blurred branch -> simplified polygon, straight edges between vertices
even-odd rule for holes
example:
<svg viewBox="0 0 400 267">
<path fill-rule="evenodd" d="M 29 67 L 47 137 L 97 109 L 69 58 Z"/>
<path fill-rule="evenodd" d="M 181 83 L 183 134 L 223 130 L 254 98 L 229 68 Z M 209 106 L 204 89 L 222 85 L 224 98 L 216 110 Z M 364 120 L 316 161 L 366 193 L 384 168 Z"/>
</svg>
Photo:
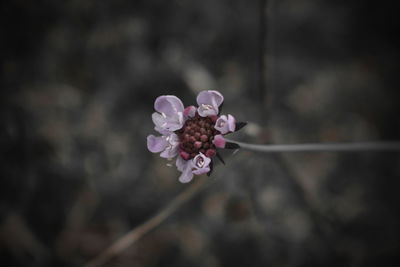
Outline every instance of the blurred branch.
<svg viewBox="0 0 400 267">
<path fill-rule="evenodd" d="M 124 235 L 117 240 L 109 247 L 102 253 L 83 266 L 86 267 L 97 267 L 101 266 L 115 256 L 121 253 L 147 233 L 160 224 L 181 206 L 198 192 L 200 188 L 202 188 L 208 180 L 206 177 L 199 177 L 193 184 L 173 199 L 171 203 L 153 217 Z"/>
<path fill-rule="evenodd" d="M 331 152 L 335 151 L 339 152 L 362 151 L 400 151 L 400 142 L 396 141 L 390 142 L 365 142 L 343 143 L 320 143 L 298 144 L 269 145 L 253 144 L 246 143 L 225 139 L 229 142 L 235 143 L 239 145 L 242 149 L 267 153 L 272 152 Z"/>
</svg>

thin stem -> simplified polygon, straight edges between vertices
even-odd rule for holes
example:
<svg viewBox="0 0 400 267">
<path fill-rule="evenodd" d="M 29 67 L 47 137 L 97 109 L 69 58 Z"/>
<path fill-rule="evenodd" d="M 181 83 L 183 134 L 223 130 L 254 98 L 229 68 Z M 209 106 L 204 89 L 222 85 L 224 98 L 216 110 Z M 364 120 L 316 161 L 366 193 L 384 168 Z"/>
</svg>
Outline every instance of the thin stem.
<svg viewBox="0 0 400 267">
<path fill-rule="evenodd" d="M 339 151 L 343 152 L 358 151 L 400 151 L 400 142 L 395 141 L 391 142 L 366 142 L 344 143 L 319 143 L 297 144 L 268 145 L 252 144 L 235 141 L 226 139 L 228 140 L 226 141 L 238 144 L 242 149 L 261 152 L 317 152 L 319 151 L 324 152 Z"/>
<path fill-rule="evenodd" d="M 203 177 L 201 178 L 197 178 L 195 183 L 189 187 L 172 200 L 172 201 L 169 205 L 154 216 L 145 222 L 124 235 L 117 240 L 102 253 L 83 266 L 86 267 L 97 267 L 101 266 L 115 256 L 119 254 L 130 246 L 138 240 L 144 235 L 160 224 L 174 212 L 184 203 L 192 197 L 199 189 L 203 187 L 205 183 L 208 179 Z"/>
</svg>

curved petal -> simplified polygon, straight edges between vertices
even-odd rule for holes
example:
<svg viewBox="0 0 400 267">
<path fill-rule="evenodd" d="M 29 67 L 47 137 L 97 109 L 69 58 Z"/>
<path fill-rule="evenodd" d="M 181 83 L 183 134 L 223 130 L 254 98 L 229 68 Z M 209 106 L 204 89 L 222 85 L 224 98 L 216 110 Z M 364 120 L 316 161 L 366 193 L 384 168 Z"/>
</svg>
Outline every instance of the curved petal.
<svg viewBox="0 0 400 267">
<path fill-rule="evenodd" d="M 210 105 L 202 104 L 201 104 L 198 109 L 198 113 L 201 117 L 205 117 L 217 115 L 218 113 L 218 108 L 216 108 Z"/>
<path fill-rule="evenodd" d="M 199 153 L 193 160 L 193 166 L 196 170 L 193 171 L 194 174 L 199 175 L 206 173 L 208 173 L 210 170 L 209 165 L 211 161 L 211 159 L 207 157 L 202 153 Z"/>
<path fill-rule="evenodd" d="M 228 118 L 228 127 L 230 132 L 234 132 L 236 127 L 236 122 L 235 118 L 231 115 L 229 113 Z"/>
<path fill-rule="evenodd" d="M 167 141 L 163 138 L 161 137 L 157 137 L 153 135 L 149 135 L 147 138 L 147 146 L 150 152 L 151 151 L 153 153 L 158 153 L 164 150 L 167 145 L 168 145 Z"/>
<path fill-rule="evenodd" d="M 184 109 L 184 108 L 183 104 L 181 100 L 175 96 L 171 95 L 162 95 L 164 96 L 159 96 L 155 101 L 154 106 L 155 110 L 169 117 L 173 117 L 176 113 L 181 112 L 183 113 Z"/>
<path fill-rule="evenodd" d="M 184 167 L 186 166 L 187 161 L 182 158 L 183 157 L 178 157 L 176 161 L 176 166 L 179 171 L 182 172 L 184 171 Z"/>
<path fill-rule="evenodd" d="M 227 119 L 226 115 L 223 115 L 219 117 L 216 122 L 214 128 L 220 132 L 222 134 L 224 134 L 228 132 L 229 131 L 228 126 L 228 117 Z"/>
<path fill-rule="evenodd" d="M 181 129 L 185 121 L 185 119 L 183 115 L 183 112 L 177 112 L 174 117 L 168 118 L 167 124 L 167 128 L 171 131 L 175 131 L 176 130 Z"/>
<path fill-rule="evenodd" d="M 178 145 L 179 143 L 179 138 L 175 133 L 171 133 L 167 138 L 167 141 L 172 145 Z"/>
<path fill-rule="evenodd" d="M 203 91 L 198 94 L 197 98 L 197 102 L 199 106 L 198 111 L 199 115 L 203 117 L 210 116 L 214 116 L 218 114 L 218 108 L 222 103 L 224 99 L 222 95 L 217 91 L 213 90 L 209 90 L 207 91 Z"/>
<path fill-rule="evenodd" d="M 167 123 L 166 117 L 161 114 L 160 114 L 156 112 L 155 111 L 152 115 L 152 120 L 153 122 L 156 126 L 157 127 L 161 129 L 166 128 L 164 127 L 168 124 Z"/>
<path fill-rule="evenodd" d="M 154 124 L 155 124 L 155 130 L 156 130 L 164 135 L 165 131 L 171 132 L 180 129 L 183 125 L 185 121 L 184 117 L 182 112 L 178 112 L 173 114 L 172 116 L 168 116 L 164 113 L 159 114 L 161 113 L 154 112 L 152 115 L 152 119 Z"/>
<path fill-rule="evenodd" d="M 231 115 L 229 114 L 228 116 L 224 115 L 220 116 L 217 120 L 214 127 L 216 129 L 222 134 L 225 134 L 229 132 L 233 132 L 235 131 L 236 123 L 235 118 Z"/>
<path fill-rule="evenodd" d="M 165 149 L 160 155 L 161 157 L 170 159 L 173 158 L 178 155 L 178 150 L 179 140 L 178 136 L 174 133 L 172 133 L 165 137 L 167 144 L 167 145 Z"/>
<path fill-rule="evenodd" d="M 179 176 L 179 181 L 182 183 L 187 183 L 191 181 L 193 177 L 192 168 L 192 161 L 186 161 L 186 162 L 183 168 L 183 171 L 180 177 Z"/>
<path fill-rule="evenodd" d="M 203 91 L 199 93 L 196 100 L 197 100 L 198 105 L 205 104 L 213 105 L 212 104 L 213 98 L 215 102 L 213 103 L 219 106 L 223 103 L 224 98 L 222 95 L 222 94 L 215 90 L 206 90 L 208 91 Z"/>
<path fill-rule="evenodd" d="M 204 162 L 204 166 L 209 166 L 209 165 L 211 161 L 211 159 L 210 158 L 205 156 L 204 154 L 200 152 L 199 154 L 202 158 L 203 156 Z"/>
<path fill-rule="evenodd" d="M 193 174 L 200 175 L 208 173 L 210 170 L 210 168 L 209 167 L 205 167 L 205 168 L 198 169 L 193 171 Z"/>
<path fill-rule="evenodd" d="M 157 126 L 155 126 L 154 129 L 161 134 L 165 136 L 170 135 L 171 133 L 171 131 L 161 128 Z"/>
<path fill-rule="evenodd" d="M 178 146 L 174 146 L 168 145 L 165 149 L 160 155 L 160 157 L 166 158 L 169 159 L 176 157 L 178 154 Z"/>
</svg>

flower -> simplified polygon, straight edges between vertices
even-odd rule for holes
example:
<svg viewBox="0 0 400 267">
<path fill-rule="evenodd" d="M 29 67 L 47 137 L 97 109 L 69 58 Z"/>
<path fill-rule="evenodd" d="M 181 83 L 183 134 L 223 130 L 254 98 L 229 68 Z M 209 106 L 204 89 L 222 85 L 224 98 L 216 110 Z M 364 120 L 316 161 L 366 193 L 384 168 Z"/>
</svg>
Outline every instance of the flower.
<svg viewBox="0 0 400 267">
<path fill-rule="evenodd" d="M 197 102 L 199 106 L 198 111 L 199 115 L 203 117 L 217 115 L 219 112 L 218 108 L 222 103 L 224 99 L 222 95 L 217 91 L 210 90 L 208 91 L 203 91 L 198 94 L 197 98 Z"/>
<path fill-rule="evenodd" d="M 235 123 L 236 125 L 235 119 L 232 115 L 228 114 L 228 117 L 224 115 L 218 118 L 214 127 L 223 134 L 225 134 L 229 132 L 234 132 L 235 130 Z"/>
<path fill-rule="evenodd" d="M 157 153 L 161 152 L 160 156 L 164 158 L 170 159 L 175 157 L 178 153 L 178 149 L 179 141 L 177 135 L 173 133 L 172 133 L 168 135 L 164 135 L 160 137 L 156 137 L 153 135 L 149 135 L 147 138 L 147 142 L 148 148 L 151 152 L 156 153 Z"/>
<path fill-rule="evenodd" d="M 224 98 L 218 91 L 212 90 L 199 92 L 197 99 L 198 109 L 194 106 L 187 106 L 186 109 L 180 99 L 175 96 L 169 95 L 159 96 L 155 101 L 154 107 L 156 111 L 152 115 L 152 119 L 155 125 L 155 130 L 161 134 L 161 136 L 148 135 L 147 140 L 147 146 L 149 150 L 154 153 L 159 153 L 162 158 L 172 159 L 176 157 L 176 168 L 182 173 L 178 180 L 184 184 L 192 180 L 194 175 L 210 174 L 213 166 L 212 158 L 216 155 L 221 159 L 217 151 L 218 149 L 227 147 L 224 135 L 236 131 L 246 124 L 241 122 L 238 128 L 235 118 L 231 114 L 219 116 L 221 106 L 223 102 Z"/>
<path fill-rule="evenodd" d="M 166 96 L 161 96 L 157 98 L 155 102 L 154 107 L 157 112 L 152 114 L 152 119 L 155 125 L 155 130 L 163 134 L 180 129 L 182 127 L 184 120 L 183 111 L 184 113 L 184 108 L 183 104 L 180 99 L 175 96 L 168 95 Z"/>
<path fill-rule="evenodd" d="M 179 181 L 183 183 L 186 183 L 191 181 L 194 175 L 194 174 L 199 175 L 207 173 L 210 171 L 210 165 L 211 159 L 200 152 L 196 157 L 190 160 L 186 160 L 181 157 L 178 157 L 176 163 L 177 169 L 182 172 L 181 176 L 179 177 Z"/>
</svg>

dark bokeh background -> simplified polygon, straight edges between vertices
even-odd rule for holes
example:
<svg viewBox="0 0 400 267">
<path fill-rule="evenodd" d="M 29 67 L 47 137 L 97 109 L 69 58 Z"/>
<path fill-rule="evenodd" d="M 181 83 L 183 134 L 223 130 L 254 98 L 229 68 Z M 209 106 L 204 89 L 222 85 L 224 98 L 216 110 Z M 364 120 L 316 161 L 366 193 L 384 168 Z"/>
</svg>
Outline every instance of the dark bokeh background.
<svg viewBox="0 0 400 267">
<path fill-rule="evenodd" d="M 295 0 L 267 1 L 223 0 L 190 1 L 186 0 L 109 1 L 75 0 L 58 2 L 49 0 L 27 1 L 14 0 L 0 2 L 1 38 L 0 46 L 1 66 L 0 145 L 1 149 L 0 188 L 0 257 L 2 266 L 80 266 L 99 253 L 121 235 L 148 219 L 188 186 L 179 183 L 177 169 L 166 167 L 166 161 L 147 151 L 145 137 L 154 131 L 151 119 L 154 98 L 162 94 L 176 94 L 188 105 L 195 103 L 195 95 L 203 89 L 218 89 L 225 97 L 224 111 L 250 123 L 242 132 L 231 136 L 239 140 L 261 143 L 284 143 L 383 140 L 399 140 L 398 71 L 397 11 L 385 2 Z M 306 153 L 271 155 L 241 151 L 233 156 L 226 152 L 226 166 L 217 165 L 209 186 L 160 226 L 110 262 L 106 266 L 386 266 L 399 264 L 399 193 L 400 153 Z"/>
</svg>

